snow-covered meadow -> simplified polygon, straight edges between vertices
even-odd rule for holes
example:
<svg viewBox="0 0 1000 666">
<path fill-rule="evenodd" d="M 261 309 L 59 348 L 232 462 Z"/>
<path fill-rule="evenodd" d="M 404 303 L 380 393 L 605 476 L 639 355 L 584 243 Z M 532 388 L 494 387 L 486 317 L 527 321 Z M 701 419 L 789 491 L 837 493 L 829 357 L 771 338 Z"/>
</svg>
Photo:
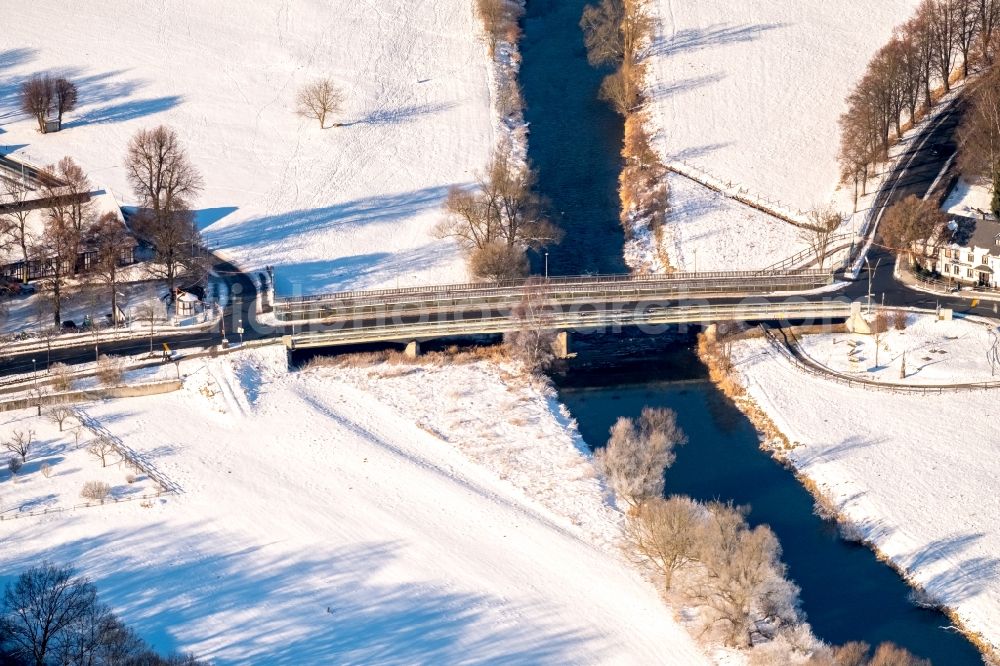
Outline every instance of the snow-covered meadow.
<svg viewBox="0 0 1000 666">
<path fill-rule="evenodd" d="M 280 3 L 196 0 L 168 4 L 102 0 L 78 7 L 56 3 L 22 3 L 8 18 L 14 26 L 0 43 L 0 150 L 44 165 L 70 154 L 98 186 L 110 189 L 123 205 L 133 202 L 122 164 L 128 138 L 138 129 L 166 123 L 176 129 L 206 184 L 197 202 L 198 218 L 209 244 L 248 268 L 276 264 L 278 290 L 375 287 L 462 280 L 466 268 L 454 244 L 430 236 L 448 187 L 472 181 L 472 172 L 484 166 L 500 125 L 491 109 L 491 64 L 470 2 L 456 0 L 397 3 L 302 0 Z M 27 76 L 44 71 L 66 74 L 80 85 L 80 106 L 70 114 L 62 132 L 42 136 L 16 108 L 16 88 Z M 300 84 L 329 75 L 347 92 L 341 127 L 320 130 L 317 123 L 294 115 L 294 96 Z"/>
<path fill-rule="evenodd" d="M 183 491 L 151 505 L 131 502 L 1 522 L 0 562 L 7 577 L 43 557 L 76 566 L 94 579 L 102 598 L 158 647 L 190 650 L 217 663 L 438 663 L 502 661 L 508 663 L 705 663 L 705 659 L 648 583 L 626 564 L 613 542 L 621 515 L 611 510 L 573 424 L 560 412 L 550 392 L 486 362 L 463 365 L 382 365 L 286 372 L 283 351 L 274 347 L 220 359 L 184 363 L 185 388 L 172 394 L 85 405 L 87 414 L 141 453 Z M 82 481 L 87 473 L 66 471 L 66 477 L 20 479 L 40 489 L 59 478 Z M 0 437 L 23 422 L 24 414 L 1 418 Z"/>
<path fill-rule="evenodd" d="M 906 329 L 899 330 L 891 327 L 877 344 L 871 335 L 855 334 L 817 335 L 804 336 L 801 341 L 801 349 L 817 362 L 837 372 L 885 383 L 904 383 L 924 385 L 987 382 L 1000 380 L 1000 356 L 995 356 L 993 364 L 989 359 L 1000 345 L 996 325 L 961 319 L 938 322 L 934 316 L 908 313 Z M 905 378 L 899 375 L 905 369 Z"/>
<path fill-rule="evenodd" d="M 862 75 L 870 56 L 887 41 L 894 27 L 909 17 L 918 0 L 890 0 L 876 3 L 834 2 L 769 2 L 765 0 L 741 0 L 725 3 L 707 3 L 696 0 L 652 0 L 649 7 L 658 29 L 648 57 L 647 94 L 650 100 L 650 125 L 657 133 L 657 144 L 665 162 L 744 191 L 749 196 L 774 200 L 793 214 L 832 202 L 839 178 L 836 158 L 839 142 L 837 119 L 846 108 L 844 98 Z M 679 176 L 671 176 L 671 212 L 666 231 L 666 251 L 675 267 L 692 270 L 696 251 L 699 270 L 760 268 L 783 259 L 806 246 L 793 226 L 699 187 Z"/>
<path fill-rule="evenodd" d="M 1000 648 L 1000 505 L 995 481 L 1000 472 L 1000 414 L 996 390 L 921 394 L 866 390 L 801 372 L 763 339 L 740 341 L 734 348 L 735 367 L 750 395 L 794 446 L 781 454 L 819 489 L 850 527 L 847 532 L 871 543 L 935 600 L 953 610 L 969 630 L 979 634 L 992 651 Z M 949 352 L 931 355 L 929 346 L 906 358 L 914 383 L 978 381 L 992 375 L 986 355 L 973 338 L 981 334 L 972 323 L 931 322 L 926 330 L 919 324 L 891 342 L 889 356 L 918 340 Z M 835 365 L 845 353 L 847 335 L 831 334 L 805 338 L 803 346 L 819 360 Z M 898 377 L 899 359 L 887 373 Z M 922 352 L 933 360 L 922 361 Z"/>
</svg>

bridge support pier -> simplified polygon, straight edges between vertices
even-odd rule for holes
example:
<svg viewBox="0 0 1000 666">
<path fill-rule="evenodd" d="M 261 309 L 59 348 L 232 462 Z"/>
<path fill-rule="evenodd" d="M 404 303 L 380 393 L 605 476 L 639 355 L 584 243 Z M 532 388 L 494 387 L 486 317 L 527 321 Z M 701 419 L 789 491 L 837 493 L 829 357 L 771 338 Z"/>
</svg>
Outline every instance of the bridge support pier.
<svg viewBox="0 0 1000 666">
<path fill-rule="evenodd" d="M 558 331 L 553 344 L 553 347 L 556 358 L 561 359 L 566 359 L 571 358 L 572 355 L 570 351 L 570 335 L 569 331 Z"/>
<path fill-rule="evenodd" d="M 847 322 L 847 330 L 852 333 L 869 334 L 872 332 L 869 324 L 865 319 L 862 313 L 862 304 L 859 300 L 851 303 L 851 312 L 850 317 Z"/>
<path fill-rule="evenodd" d="M 404 356 L 411 359 L 416 359 L 421 353 L 419 341 L 413 340 L 408 343 L 404 351 Z"/>
</svg>

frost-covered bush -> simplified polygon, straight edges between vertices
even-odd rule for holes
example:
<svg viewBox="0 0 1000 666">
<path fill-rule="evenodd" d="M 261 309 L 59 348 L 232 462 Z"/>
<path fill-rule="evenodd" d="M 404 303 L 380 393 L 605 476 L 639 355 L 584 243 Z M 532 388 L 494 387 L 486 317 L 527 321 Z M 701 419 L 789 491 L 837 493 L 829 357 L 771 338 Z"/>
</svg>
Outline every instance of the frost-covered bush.
<svg viewBox="0 0 1000 666">
<path fill-rule="evenodd" d="M 110 495 L 111 490 L 111 486 L 107 483 L 99 481 L 89 481 L 85 483 L 81 492 L 81 497 L 90 500 L 95 500 L 102 501 Z"/>
</svg>

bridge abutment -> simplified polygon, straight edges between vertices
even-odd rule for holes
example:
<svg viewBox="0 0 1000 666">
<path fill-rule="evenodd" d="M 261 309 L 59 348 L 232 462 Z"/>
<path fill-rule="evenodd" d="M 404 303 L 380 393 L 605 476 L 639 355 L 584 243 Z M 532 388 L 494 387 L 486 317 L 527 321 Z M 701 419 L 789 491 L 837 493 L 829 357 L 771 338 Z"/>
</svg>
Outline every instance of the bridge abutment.
<svg viewBox="0 0 1000 666">
<path fill-rule="evenodd" d="M 404 355 L 408 358 L 415 359 L 420 356 L 421 351 L 420 342 L 415 340 L 408 342 L 404 351 Z"/>
</svg>

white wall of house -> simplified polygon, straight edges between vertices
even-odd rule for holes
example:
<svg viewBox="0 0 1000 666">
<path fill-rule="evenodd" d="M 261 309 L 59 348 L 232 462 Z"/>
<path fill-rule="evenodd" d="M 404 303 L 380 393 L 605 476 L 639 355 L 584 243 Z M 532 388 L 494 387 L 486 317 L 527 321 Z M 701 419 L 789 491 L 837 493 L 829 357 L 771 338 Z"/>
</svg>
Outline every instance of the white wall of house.
<svg viewBox="0 0 1000 666">
<path fill-rule="evenodd" d="M 942 277 L 964 284 L 996 287 L 1000 286 L 998 279 L 1000 272 L 1000 240 L 997 245 L 991 248 L 985 248 L 977 246 L 971 248 L 961 247 L 954 245 L 941 249 L 937 263 L 936 268 Z M 990 271 L 981 270 L 982 265 L 988 267 Z"/>
</svg>

